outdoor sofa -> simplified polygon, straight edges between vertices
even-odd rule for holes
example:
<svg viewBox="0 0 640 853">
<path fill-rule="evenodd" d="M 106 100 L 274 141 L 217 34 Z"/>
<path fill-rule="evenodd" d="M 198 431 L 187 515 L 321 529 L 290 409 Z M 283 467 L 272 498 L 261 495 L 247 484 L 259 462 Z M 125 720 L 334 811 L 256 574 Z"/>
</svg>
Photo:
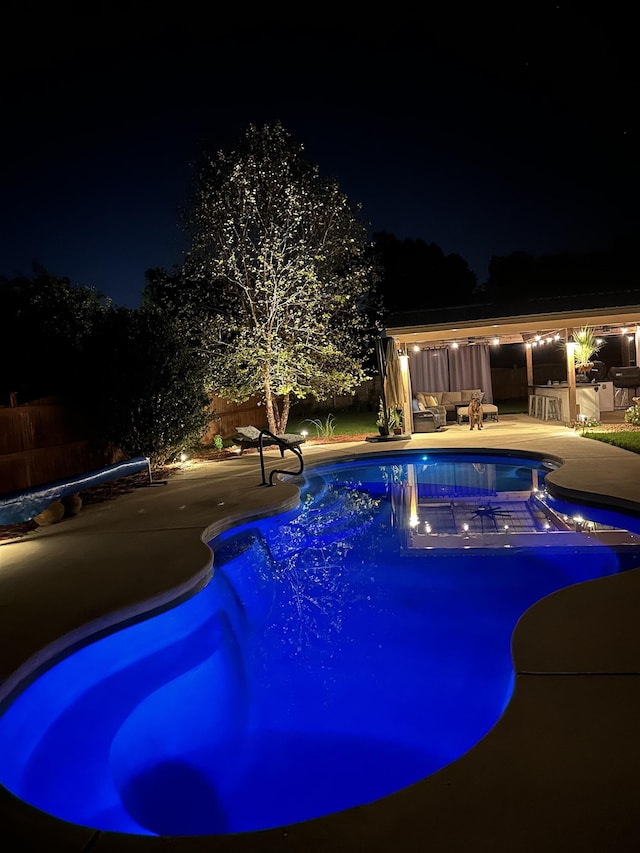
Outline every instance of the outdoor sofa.
<svg viewBox="0 0 640 853">
<path fill-rule="evenodd" d="M 481 389 L 465 389 L 456 391 L 419 391 L 414 394 L 421 412 L 433 407 L 438 409 L 443 425 L 447 420 L 462 423 L 465 417 L 468 419 L 468 405 L 474 396 L 479 396 L 483 393 Z M 484 417 L 498 421 L 498 408 L 496 404 L 483 403 Z"/>
</svg>

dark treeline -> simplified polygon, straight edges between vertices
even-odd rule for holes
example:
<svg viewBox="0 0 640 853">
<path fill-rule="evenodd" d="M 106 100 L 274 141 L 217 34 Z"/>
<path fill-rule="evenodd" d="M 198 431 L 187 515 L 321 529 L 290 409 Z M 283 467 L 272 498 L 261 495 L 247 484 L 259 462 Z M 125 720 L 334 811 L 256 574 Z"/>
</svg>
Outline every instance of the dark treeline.
<svg viewBox="0 0 640 853">
<path fill-rule="evenodd" d="M 564 252 L 536 257 L 521 250 L 506 256 L 493 256 L 490 261 L 487 280 L 479 282 L 463 257 L 457 254 L 446 255 L 437 245 L 428 243 L 421 239 L 399 239 L 390 234 L 381 233 L 374 236 L 374 243 L 381 269 L 381 293 L 386 315 L 398 311 L 424 310 L 492 302 L 510 303 L 525 302 L 532 297 L 571 296 L 638 289 L 637 251 L 638 235 L 632 235 L 620 240 L 607 249 L 581 253 Z"/>
<path fill-rule="evenodd" d="M 637 250 L 638 234 L 620 240 L 609 248 L 586 253 L 565 252 L 537 257 L 524 252 L 517 252 L 505 257 L 491 257 L 488 280 L 479 288 L 480 294 L 503 296 L 518 291 L 529 293 L 535 292 L 538 296 L 553 296 L 559 293 L 566 295 L 578 295 L 606 291 L 618 291 L 638 288 Z"/>
<path fill-rule="evenodd" d="M 477 286 L 477 276 L 469 267 L 467 262 L 458 254 L 446 255 L 440 247 L 433 243 L 428 243 L 421 239 L 400 239 L 386 232 L 374 234 L 373 242 L 380 272 L 380 290 L 385 313 L 412 310 L 420 310 L 457 304 L 466 304 L 472 300 Z"/>
<path fill-rule="evenodd" d="M 208 421 L 206 410 L 209 398 L 204 391 L 207 365 L 191 347 L 180 325 L 155 309 L 138 310 L 115 306 L 103 295 L 89 287 L 73 286 L 68 278 L 56 277 L 39 267 L 32 277 L 0 278 L 0 314 L 5 320 L 4 334 L 0 336 L 0 405 L 18 405 L 49 398 L 68 407 L 72 418 L 74 408 L 94 441 L 118 447 L 127 457 L 148 454 L 155 463 L 172 458 L 185 444 L 200 434 Z"/>
</svg>

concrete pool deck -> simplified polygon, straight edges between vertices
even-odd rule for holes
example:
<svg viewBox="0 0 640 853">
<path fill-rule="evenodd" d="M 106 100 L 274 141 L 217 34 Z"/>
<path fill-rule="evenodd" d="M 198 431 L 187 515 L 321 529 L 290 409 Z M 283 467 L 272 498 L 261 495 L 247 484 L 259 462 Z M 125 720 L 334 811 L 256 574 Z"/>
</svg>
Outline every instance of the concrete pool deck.
<svg viewBox="0 0 640 853">
<path fill-rule="evenodd" d="M 35 810 L 0 787 L 0 845 L 7 851 L 57 851 L 103 853 L 238 851 L 245 853 L 339 853 L 343 851 L 470 853 L 506 851 L 623 853 L 640 849 L 640 571 L 636 570 L 558 591 L 534 606 L 521 619 L 511 641 L 517 689 L 499 722 L 472 750 L 434 775 L 382 800 L 313 821 L 247 835 L 171 838 L 120 835 L 67 824 Z M 7 695 L 64 648 L 95 631 L 202 586 L 209 574 L 211 554 L 204 542 L 232 520 L 296 505 L 297 489 L 290 481 L 262 487 L 258 455 L 251 454 L 221 462 L 187 464 L 164 484 L 142 488 L 107 503 L 86 507 L 79 515 L 19 539 L 0 542 L 0 698 Z M 605 502 L 613 508 L 640 513 L 640 456 L 603 443 L 586 440 L 563 425 L 542 422 L 524 415 L 505 415 L 479 432 L 451 424 L 444 433 L 414 434 L 408 441 L 304 446 L 305 467 L 359 454 L 423 448 L 519 450 L 559 457 L 565 464 L 546 478 L 551 491 L 563 497 Z M 297 470 L 296 457 L 269 449 L 267 466 Z"/>
</svg>

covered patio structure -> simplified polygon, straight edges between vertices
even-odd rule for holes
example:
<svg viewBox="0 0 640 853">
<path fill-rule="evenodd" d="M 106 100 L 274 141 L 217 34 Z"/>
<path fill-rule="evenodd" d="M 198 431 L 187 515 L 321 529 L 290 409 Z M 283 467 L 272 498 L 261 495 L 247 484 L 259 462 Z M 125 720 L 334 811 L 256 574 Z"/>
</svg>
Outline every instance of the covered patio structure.
<svg viewBox="0 0 640 853">
<path fill-rule="evenodd" d="M 533 396 L 536 386 L 533 357 L 534 348 L 550 345 L 564 345 L 566 356 L 566 380 L 562 385 L 566 403 L 562 412 L 562 420 L 569 423 L 578 420 L 580 413 L 572 337 L 578 329 L 588 326 L 603 344 L 610 338 L 619 338 L 621 367 L 637 366 L 640 346 L 640 290 L 589 294 L 583 297 L 533 298 L 525 303 L 512 304 L 482 303 L 430 311 L 400 312 L 388 316 L 384 335 L 394 341 L 400 355 L 402 380 L 405 384 L 405 424 L 413 423 L 411 408 L 412 383 L 415 379 L 417 361 L 420 354 L 439 354 L 470 347 L 477 348 L 483 377 L 489 376 L 489 387 L 483 387 L 486 401 L 493 402 L 488 366 L 491 349 L 506 344 L 521 344 L 525 352 L 528 394 Z"/>
</svg>

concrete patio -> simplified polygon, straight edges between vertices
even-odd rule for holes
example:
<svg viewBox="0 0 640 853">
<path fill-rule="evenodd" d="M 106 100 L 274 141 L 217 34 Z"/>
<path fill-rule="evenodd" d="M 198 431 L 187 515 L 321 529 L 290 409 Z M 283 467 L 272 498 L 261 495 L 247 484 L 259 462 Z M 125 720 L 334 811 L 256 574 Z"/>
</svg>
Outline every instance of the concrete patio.
<svg viewBox="0 0 640 853">
<path fill-rule="evenodd" d="M 640 571 L 636 570 L 559 591 L 531 608 L 520 621 L 511 642 L 517 688 L 502 718 L 480 743 L 462 758 L 421 782 L 377 802 L 309 822 L 247 835 L 171 838 L 120 835 L 67 824 L 39 812 L 0 788 L 0 840 L 5 851 L 56 851 L 104 853 L 239 851 L 246 853 L 310 853 L 435 851 L 439 853 L 517 851 L 624 853 L 640 849 L 640 809 L 638 781 L 640 757 Z M 259 458 L 253 453 L 221 462 L 187 464 L 163 485 L 148 486 L 104 504 L 87 507 L 77 516 L 19 539 L 0 543 L 0 698 L 5 698 L 63 651 L 89 635 L 199 589 L 211 575 L 211 553 L 204 542 L 234 521 L 296 505 L 298 488 L 286 481 L 269 488 L 261 485 Z M 584 439 L 561 423 L 544 422 L 525 415 L 501 415 L 499 423 L 488 422 L 481 433 L 452 423 L 443 433 L 415 434 L 409 440 L 387 443 L 358 442 L 304 447 L 305 468 L 333 459 L 411 448 L 481 448 L 534 452 L 562 459 L 562 467 L 546 476 L 549 490 L 561 497 L 587 500 L 640 515 L 640 455 Z M 297 470 L 297 459 L 267 450 L 268 466 Z"/>
</svg>

